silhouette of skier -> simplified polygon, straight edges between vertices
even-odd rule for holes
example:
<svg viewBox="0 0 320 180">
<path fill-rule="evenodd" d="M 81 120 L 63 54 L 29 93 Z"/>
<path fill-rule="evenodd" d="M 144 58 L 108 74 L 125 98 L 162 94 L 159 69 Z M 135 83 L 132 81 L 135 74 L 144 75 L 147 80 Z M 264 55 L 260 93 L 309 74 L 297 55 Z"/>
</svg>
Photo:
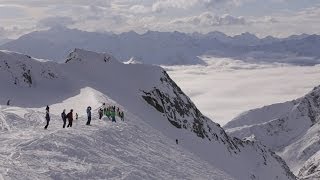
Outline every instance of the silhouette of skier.
<svg viewBox="0 0 320 180">
<path fill-rule="evenodd" d="M 67 116 L 65 112 L 65 108 L 61 114 L 61 115 L 63 122 L 63 128 L 65 128 L 66 124 Z"/>
<path fill-rule="evenodd" d="M 67 127 L 72 127 L 73 117 L 73 109 L 71 109 L 69 113 L 67 115 L 68 123 Z"/>
<path fill-rule="evenodd" d="M 90 125 L 91 119 L 91 107 L 89 107 L 91 106 L 87 107 L 87 114 L 88 120 L 86 124 L 86 125 Z"/>
<path fill-rule="evenodd" d="M 10 100 L 11 102 L 10 98 L 7 102 L 7 106 L 10 106 Z"/>
<path fill-rule="evenodd" d="M 98 112 L 99 116 L 100 121 L 101 120 L 103 116 L 103 109 L 101 107 Z"/>
<path fill-rule="evenodd" d="M 44 129 L 47 129 L 49 125 L 50 120 L 49 109 L 50 108 L 45 108 L 49 110 L 46 110 L 46 116 L 45 114 L 46 123 L 46 127 L 45 125 Z M 48 106 L 47 105 L 47 107 L 48 107 Z"/>
<path fill-rule="evenodd" d="M 120 117 L 123 122 L 124 120 L 124 112 L 122 112 L 124 111 L 120 112 Z"/>
<path fill-rule="evenodd" d="M 116 122 L 116 118 L 115 117 L 116 115 L 115 108 L 112 108 L 111 113 L 112 122 Z"/>
</svg>

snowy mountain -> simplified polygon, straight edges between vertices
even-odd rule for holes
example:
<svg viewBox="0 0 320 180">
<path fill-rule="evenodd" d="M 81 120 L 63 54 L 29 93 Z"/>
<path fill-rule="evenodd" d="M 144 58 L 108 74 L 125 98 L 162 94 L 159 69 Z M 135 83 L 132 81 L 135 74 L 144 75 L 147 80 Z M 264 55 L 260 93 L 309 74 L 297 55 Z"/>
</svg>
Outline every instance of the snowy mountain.
<svg viewBox="0 0 320 180">
<path fill-rule="evenodd" d="M 286 161 L 292 171 L 302 179 L 319 179 L 320 175 L 319 167 L 320 137 L 319 131 L 320 127 L 320 86 L 318 86 L 305 96 L 293 101 L 267 106 L 257 109 L 251 110 L 240 115 L 224 126 L 224 127 L 230 135 L 240 138 L 255 140 L 261 142 L 271 148 Z"/>
<path fill-rule="evenodd" d="M 0 105 L 1 134 L 0 138 L 3 145 L 0 149 L 0 173 L 2 178 L 23 179 L 241 179 L 295 179 L 285 162 L 277 155 L 259 143 L 248 141 L 244 141 L 228 136 L 220 126 L 204 116 L 162 68 L 143 64 L 123 64 L 107 53 L 97 53 L 80 49 L 76 49 L 68 55 L 66 62 L 61 64 L 50 61 L 38 60 L 25 55 L 6 51 L 0 51 L 0 81 L 1 85 L 0 102 L 4 105 L 10 98 L 12 106 Z M 96 112 L 103 102 L 120 107 L 125 113 L 125 122 L 112 123 L 106 118 L 97 121 Z M 73 128 L 63 129 L 60 114 L 63 110 L 72 108 L 81 116 Z M 48 130 L 43 130 L 44 116 L 44 107 L 49 103 L 52 119 Z M 94 111 L 93 125 L 89 127 L 84 125 L 85 121 L 85 108 L 90 105 Z"/>
<path fill-rule="evenodd" d="M 0 45 L 2 45 L 8 42 L 12 41 L 12 39 L 8 39 L 6 38 L 4 39 L 0 38 Z"/>
<path fill-rule="evenodd" d="M 62 62 L 67 55 L 75 48 L 82 48 L 94 51 L 103 52 L 111 52 L 118 60 L 127 61 L 133 57 L 134 57 L 145 63 L 150 64 L 181 65 L 190 64 L 204 64 L 204 62 L 196 56 L 200 54 L 200 49 L 193 43 L 191 38 L 181 33 L 164 33 L 152 32 L 150 31 L 142 35 L 140 35 L 132 31 L 120 34 L 119 35 L 107 33 L 85 32 L 80 30 L 63 28 L 59 27 L 44 31 L 38 31 L 27 34 L 15 40 L 1 46 L 0 49 L 4 49 L 24 53 L 36 57 L 44 59 L 50 59 Z"/>
<path fill-rule="evenodd" d="M 287 38 L 280 39 L 272 37 L 268 37 L 261 39 L 250 33 L 245 33 L 231 37 L 219 32 L 211 32 L 207 34 L 203 34 L 197 33 L 189 34 L 178 32 L 161 32 L 149 31 L 143 34 L 138 34 L 132 31 L 119 34 L 90 32 L 81 31 L 76 29 L 69 29 L 61 27 L 57 27 L 44 31 L 36 31 L 22 36 L 16 40 L 14 40 L 0 46 L 0 49 L 3 49 L 28 54 L 34 57 L 45 59 L 51 59 L 62 62 L 67 55 L 75 48 L 82 48 L 94 51 L 103 52 L 110 52 L 118 59 L 124 62 L 129 60 L 133 57 L 146 64 L 169 65 L 183 65 L 206 64 L 200 57 L 204 55 L 209 55 L 219 57 L 227 57 L 252 62 L 276 62 L 303 65 L 312 65 L 319 64 L 320 55 L 317 49 L 320 39 L 319 35 L 306 35 L 306 34 L 291 36 Z"/>
</svg>

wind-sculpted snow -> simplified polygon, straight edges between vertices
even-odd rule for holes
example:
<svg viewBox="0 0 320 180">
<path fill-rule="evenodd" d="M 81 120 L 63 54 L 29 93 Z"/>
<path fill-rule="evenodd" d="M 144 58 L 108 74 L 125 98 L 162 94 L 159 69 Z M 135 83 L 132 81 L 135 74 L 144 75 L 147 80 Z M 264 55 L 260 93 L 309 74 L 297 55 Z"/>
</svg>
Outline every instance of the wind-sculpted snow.
<svg viewBox="0 0 320 180">
<path fill-rule="evenodd" d="M 289 102 L 267 106 L 259 109 L 249 111 L 242 114 L 226 125 L 227 131 L 230 135 L 241 138 L 252 138 L 263 143 L 274 150 L 278 151 L 278 153 L 287 163 L 293 172 L 302 178 L 314 178 L 318 176 L 317 169 L 319 165 L 314 159 L 318 158 L 318 153 L 320 149 L 319 127 L 320 109 L 320 86 L 316 87 L 309 93 L 303 97 Z"/>
<path fill-rule="evenodd" d="M 10 98 L 13 107 L 1 107 L 0 115 L 1 127 L 1 142 L 6 145 L 0 148 L 2 156 L 1 175 L 17 179 L 22 176 L 26 179 L 142 179 L 253 179 L 296 179 L 285 163 L 276 155 L 261 144 L 248 141 L 244 141 L 228 136 L 220 126 L 204 116 L 161 67 L 139 64 L 123 64 L 107 53 L 97 53 L 76 48 L 67 58 L 66 63 L 41 62 L 33 59 L 25 62 L 30 69 L 30 73 L 33 80 L 32 86 L 22 86 L 12 83 L 9 78 L 2 78 L 1 82 L 5 87 L 1 94 L 0 103 L 4 104 Z M 94 110 L 94 115 L 103 102 L 119 107 L 125 111 L 125 120 L 113 124 L 105 119 L 99 122 L 96 116 L 93 117 L 93 126 L 83 126 L 86 107 L 90 105 Z M 80 115 L 80 119 L 76 121 L 74 127 L 62 130 L 60 116 L 62 109 L 72 109 Z M 48 131 L 43 130 L 44 116 L 43 112 L 46 105 L 50 105 L 50 110 L 52 118 Z M 48 67 L 57 78 L 45 78 L 38 73 L 42 67 Z M 11 64 L 18 62 L 20 56 L 10 53 L 2 52 L 8 54 Z M 10 72 L 1 69 L 2 77 L 10 77 Z M 22 108 L 14 107 L 16 104 Z"/>
</svg>

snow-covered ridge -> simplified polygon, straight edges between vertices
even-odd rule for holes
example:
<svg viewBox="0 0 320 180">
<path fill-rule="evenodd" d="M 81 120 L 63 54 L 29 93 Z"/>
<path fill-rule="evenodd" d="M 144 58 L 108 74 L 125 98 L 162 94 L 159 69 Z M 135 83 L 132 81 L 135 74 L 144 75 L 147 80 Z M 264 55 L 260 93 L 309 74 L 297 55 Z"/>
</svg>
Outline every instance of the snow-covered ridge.
<svg viewBox="0 0 320 180">
<path fill-rule="evenodd" d="M 317 48 L 320 43 L 319 35 L 308 35 L 304 34 L 283 38 L 266 37 L 261 39 L 250 33 L 245 33 L 232 37 L 220 32 L 213 32 L 206 34 L 201 34 L 197 33 L 191 34 L 187 34 L 179 32 L 161 32 L 149 31 L 143 34 L 139 34 L 134 32 L 130 32 L 119 34 L 88 32 L 72 29 L 61 28 L 44 31 L 36 31 L 22 36 L 16 40 L 11 41 L 0 46 L 0 49 L 5 49 L 19 52 L 31 55 L 35 57 L 54 60 L 62 62 L 69 52 L 71 50 L 75 48 L 83 48 L 94 51 L 101 52 L 110 52 L 118 59 L 124 62 L 133 57 L 146 64 L 169 65 L 183 65 L 206 64 L 200 57 L 204 55 L 208 55 L 218 57 L 225 57 L 243 60 L 249 62 L 274 62 L 304 65 L 314 65 L 320 63 L 319 59 L 320 55 Z"/>
<path fill-rule="evenodd" d="M 127 177 L 152 178 L 162 178 L 167 171 L 167 177 L 181 179 L 180 175 L 174 173 L 163 166 L 163 159 L 159 158 L 143 159 L 138 151 L 145 151 L 149 140 L 153 145 L 152 150 L 142 155 L 150 157 L 155 153 L 163 157 L 161 150 L 170 153 L 170 148 L 164 147 L 168 143 L 175 144 L 175 139 L 179 140 L 179 149 L 173 148 L 173 154 L 179 154 L 192 153 L 191 166 L 181 166 L 182 170 L 203 163 L 209 163 L 213 173 L 205 172 L 203 176 L 197 173 L 189 178 L 215 179 L 296 179 L 281 158 L 260 144 L 248 141 L 244 141 L 228 136 L 220 126 L 204 116 L 161 67 L 141 64 L 123 64 L 107 53 L 97 53 L 75 48 L 67 58 L 66 63 L 42 62 L 29 58 L 25 62 L 22 58 L 26 56 L 3 52 L 9 64 L 25 63 L 30 70 L 31 86 L 15 85 L 10 72 L 6 69 L 1 69 L 0 83 L 5 87 L 0 93 L 0 101 L 2 105 L 10 98 L 13 105 L 24 107 L 18 110 L 13 110 L 7 107 L 1 107 L 3 133 L 11 144 L 9 148 L 15 153 L 20 148 L 26 155 L 13 154 L 12 157 L 21 157 L 13 161 L 21 164 L 18 169 L 22 172 L 31 173 L 33 177 L 42 178 L 28 171 L 24 165 L 33 158 L 38 159 L 45 158 L 45 154 L 49 153 L 49 160 L 55 163 L 51 164 L 41 164 L 45 170 L 44 175 L 49 175 L 53 178 L 71 178 L 95 176 L 97 179 L 110 176 L 106 170 L 106 165 L 99 169 L 99 164 L 115 159 L 123 158 L 121 154 L 106 154 L 102 151 L 107 148 L 122 152 L 123 150 L 113 147 L 115 142 L 109 139 L 116 135 L 118 143 L 127 143 L 132 138 L 136 139 L 131 146 L 142 146 L 142 148 L 128 149 L 118 145 L 126 150 L 122 153 L 133 152 L 132 156 L 138 156 L 139 162 L 154 164 L 154 167 L 148 165 L 149 170 L 135 169 L 138 173 Z M 103 102 L 120 107 L 126 112 L 127 123 L 113 124 L 114 131 L 110 128 L 106 131 L 104 126 L 111 126 L 108 122 L 96 122 L 100 125 L 94 127 L 95 131 L 82 127 L 80 121 L 78 127 L 71 130 L 71 132 L 60 130 L 60 113 L 64 108 L 68 109 L 73 108 L 84 119 L 84 109 L 88 104 L 96 110 Z M 51 111 L 53 118 L 52 133 L 41 132 L 41 138 L 36 138 L 37 131 L 41 128 L 43 112 L 41 112 L 47 104 L 51 105 Z M 83 167 L 74 165 L 76 170 L 71 170 L 76 174 L 58 176 L 59 172 L 64 172 L 65 168 L 51 169 L 57 165 L 63 165 L 67 157 L 72 156 L 72 161 L 76 164 L 80 162 L 91 162 L 93 166 L 88 173 L 84 171 L 82 167 L 88 168 L 89 164 L 84 163 Z M 48 78 L 42 77 L 40 72 L 43 67 L 48 67 L 56 78 Z M 27 143 L 23 144 L 17 139 L 9 137 L 22 133 L 29 134 Z M 17 77 L 22 79 L 24 71 L 17 66 Z M 32 127 L 25 122 L 31 119 L 36 120 Z M 131 166 L 130 157 L 121 159 Z M 112 161 L 115 166 L 121 169 L 123 164 Z M 20 128 L 15 124 L 25 124 L 26 130 Z M 176 163 L 169 163 L 173 166 L 179 166 L 181 160 Z M 38 167 L 37 161 L 30 161 L 34 166 Z M 94 153 L 93 157 L 88 156 L 89 152 Z M 120 128 L 125 133 L 117 132 Z M 90 147 L 95 141 L 94 148 Z M 153 174 L 148 177 L 147 172 Z M 12 124 L 5 122 L 18 122 Z M 153 130 L 156 135 L 152 135 Z M 75 151 L 80 148 L 80 152 Z M 88 158 L 83 160 L 83 156 Z"/>
<path fill-rule="evenodd" d="M 319 141 L 320 143 L 319 133 L 320 107 L 320 86 L 318 86 L 305 96 L 293 101 L 267 106 L 246 112 L 240 115 L 224 126 L 229 134 L 236 137 L 254 139 L 261 142 L 276 151 L 288 164 L 293 172 L 301 178 L 315 178 L 319 176 L 318 174 L 319 164 L 314 160 L 319 158 L 318 153 L 320 150 Z"/>
<path fill-rule="evenodd" d="M 58 75 L 54 73 L 54 67 L 48 63 L 45 64 L 39 63 L 33 59 L 29 56 L 21 54 L 5 51 L 0 51 L 0 68 L 2 69 L 1 74 L 6 73 L 6 75 L 2 75 L 1 79 L 2 78 L 9 78 L 8 81 L 10 81 L 19 86 L 27 86 L 31 87 L 32 86 L 34 82 L 31 72 L 34 74 L 33 76 L 38 78 L 47 79 L 53 79 L 58 77 Z M 11 77 L 6 77 L 4 76 L 8 75 Z"/>
</svg>

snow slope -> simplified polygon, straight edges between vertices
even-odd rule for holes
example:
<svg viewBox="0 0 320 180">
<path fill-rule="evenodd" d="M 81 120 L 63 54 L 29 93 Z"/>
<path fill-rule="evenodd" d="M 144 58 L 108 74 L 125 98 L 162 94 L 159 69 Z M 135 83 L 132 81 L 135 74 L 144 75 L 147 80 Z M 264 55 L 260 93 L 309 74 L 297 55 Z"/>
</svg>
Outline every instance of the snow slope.
<svg viewBox="0 0 320 180">
<path fill-rule="evenodd" d="M 44 114 L 37 110 L 12 107 L 0 106 L 2 123 L 6 124 L 1 131 L 1 138 L 2 145 L 0 149 L 0 159 L 1 163 L 0 170 L 1 177 L 5 179 L 221 179 L 221 180 L 234 178 L 177 145 L 170 139 L 141 120 L 130 113 L 126 113 L 128 121 L 121 123 L 119 118 L 116 124 L 111 123 L 107 118 L 102 121 L 95 119 L 89 128 L 85 126 L 85 117 L 81 116 L 72 129 L 61 129 L 62 123 L 59 115 L 52 115 L 52 120 L 48 131 L 41 130 L 44 123 L 43 116 Z M 104 95 L 90 88 L 84 88 L 78 96 L 68 99 L 63 103 L 56 104 L 50 107 L 53 111 L 57 111 L 69 104 L 75 105 L 80 102 L 97 105 L 102 101 L 110 103 L 114 103 L 103 98 Z"/>
<path fill-rule="evenodd" d="M 37 31 L 24 35 L 17 39 L 1 45 L 0 49 L 4 49 L 28 54 L 35 57 L 63 62 L 65 57 L 75 48 L 82 48 L 99 52 L 110 52 L 118 59 L 122 61 L 127 61 L 133 58 L 147 64 L 170 65 L 183 65 L 206 64 L 199 56 L 210 55 L 217 57 L 225 57 L 243 60 L 249 62 L 276 62 L 303 65 L 312 65 L 319 64 L 320 55 L 317 48 L 320 43 L 320 39 L 318 35 L 297 35 L 282 39 L 268 37 L 261 39 L 250 33 L 245 33 L 231 37 L 219 32 L 211 32 L 207 34 L 200 34 L 198 33 L 188 34 L 177 32 L 161 32 L 149 31 L 143 34 L 138 34 L 132 31 L 120 34 L 89 32 L 82 31 L 75 29 L 69 29 L 61 27 L 57 27 L 44 31 Z"/>
<path fill-rule="evenodd" d="M 49 62 L 42 62 L 24 55 L 0 50 L 0 82 L 6 86 L 1 92 L 0 101 L 2 105 L 10 98 L 13 105 L 22 108 L 1 106 L 1 114 L 3 141 L 8 145 L 2 148 L 3 159 L 2 175 L 12 177 L 16 179 L 20 176 L 43 179 L 49 177 L 53 178 L 88 179 L 88 177 L 95 179 L 107 178 L 122 179 L 241 179 L 295 179 L 295 177 L 281 158 L 261 144 L 229 137 L 221 127 L 203 115 L 161 67 L 139 64 L 123 64 L 107 53 L 97 53 L 76 48 L 67 58 L 66 63 L 60 64 Z M 126 121 L 113 124 L 108 121 L 99 121 L 94 118 L 93 127 L 84 127 L 85 108 L 89 105 L 96 111 L 103 102 L 118 106 L 125 110 Z M 72 129 L 61 129 L 60 111 L 71 108 L 80 114 L 80 119 Z M 42 130 L 44 118 L 43 109 L 48 103 L 51 107 L 53 118 L 49 132 Z M 179 139 L 179 145 L 175 144 L 175 139 Z M 19 164 L 15 169 L 11 164 Z M 21 136 L 27 139 L 21 140 Z M 40 163 L 42 159 L 46 160 Z"/>
<path fill-rule="evenodd" d="M 229 134 L 236 137 L 253 139 L 261 142 L 276 151 L 287 163 L 293 172 L 301 178 L 306 178 L 317 179 L 319 176 L 319 163 L 318 163 L 320 147 L 319 121 L 320 115 L 320 86 L 313 89 L 310 93 L 299 99 L 283 103 L 267 106 L 257 109 L 251 110 L 240 115 L 224 126 Z"/>
</svg>

